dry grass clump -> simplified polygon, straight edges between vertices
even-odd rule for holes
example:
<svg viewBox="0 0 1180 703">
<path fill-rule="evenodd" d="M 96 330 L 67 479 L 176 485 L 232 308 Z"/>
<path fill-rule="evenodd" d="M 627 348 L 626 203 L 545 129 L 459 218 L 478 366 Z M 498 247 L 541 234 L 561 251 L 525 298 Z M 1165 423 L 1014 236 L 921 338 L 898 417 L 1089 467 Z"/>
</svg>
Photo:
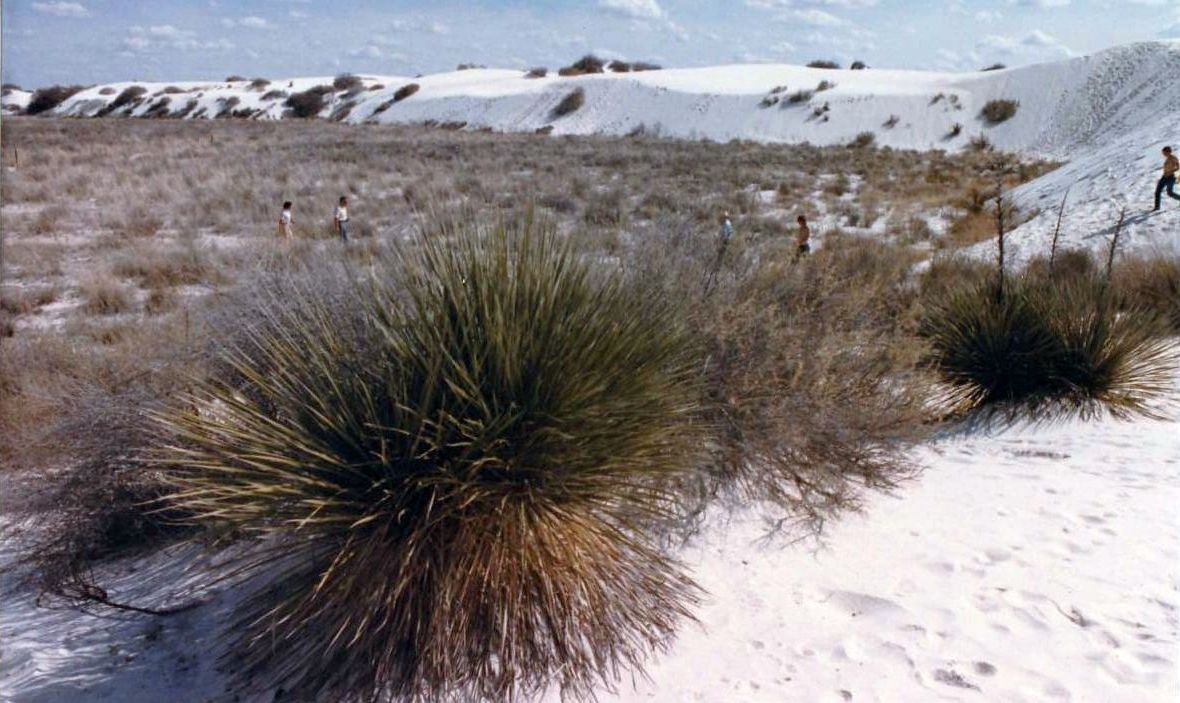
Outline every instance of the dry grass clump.
<svg viewBox="0 0 1180 703">
<path fill-rule="evenodd" d="M 1157 252 L 1150 254 L 1129 256 L 1121 259 L 1113 270 L 1112 286 L 1119 294 L 1124 305 L 1133 308 L 1154 311 L 1167 321 L 1173 333 L 1180 333 L 1180 255 L 1166 252 Z"/>
<path fill-rule="evenodd" d="M 14 286 L 5 286 L 0 289 L 0 310 L 13 316 L 30 314 L 42 307 L 56 301 L 61 296 L 57 285 L 49 284 L 18 288 Z"/>
<path fill-rule="evenodd" d="M 375 283 L 350 289 L 351 306 L 327 305 L 321 291 L 295 287 L 277 292 L 224 358 L 238 382 L 206 382 L 163 420 L 175 441 L 163 464 L 175 489 L 168 500 L 202 524 L 257 537 L 241 564 L 270 584 L 243 600 L 232 659 L 245 689 L 280 686 L 293 698 L 506 700 L 532 697 L 554 683 L 576 697 L 636 666 L 669 640 L 694 597 L 694 588 L 660 552 L 643 526 L 660 520 L 671 503 L 670 486 L 695 462 L 698 358 L 687 330 L 665 302 L 628 291 L 620 279 L 595 273 L 551 228 L 525 220 L 475 232 L 465 223 L 443 225 L 420 240 L 381 281 L 400 281 L 404 293 Z"/>
<path fill-rule="evenodd" d="M 126 287 L 109 277 L 96 275 L 82 282 L 79 289 L 80 294 L 83 300 L 83 310 L 90 314 L 97 315 L 109 315 L 118 314 L 130 311 L 133 307 L 134 302 L 130 293 Z"/>
<path fill-rule="evenodd" d="M 585 91 L 581 88 L 577 88 L 565 96 L 553 109 L 552 113 L 555 118 L 563 117 L 576 111 L 584 105 L 585 99 Z"/>
</svg>

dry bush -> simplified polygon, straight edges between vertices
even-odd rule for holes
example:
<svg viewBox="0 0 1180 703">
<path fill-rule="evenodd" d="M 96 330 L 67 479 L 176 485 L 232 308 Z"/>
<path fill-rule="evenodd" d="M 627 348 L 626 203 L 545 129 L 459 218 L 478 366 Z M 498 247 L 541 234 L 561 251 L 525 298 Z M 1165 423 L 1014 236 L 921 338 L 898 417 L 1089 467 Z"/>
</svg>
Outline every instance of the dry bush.
<svg viewBox="0 0 1180 703">
<path fill-rule="evenodd" d="M 813 68 L 833 70 L 840 68 L 840 64 L 837 62 L 829 60 L 813 60 L 807 64 L 808 67 Z"/>
<path fill-rule="evenodd" d="M 409 83 L 399 88 L 393 95 L 393 102 L 399 102 L 408 98 L 417 93 L 420 87 L 417 83 Z"/>
<path fill-rule="evenodd" d="M 590 74 L 604 73 L 605 62 L 594 55 L 586 55 L 569 66 L 561 68 L 558 75 L 565 76 L 578 76 Z"/>
<path fill-rule="evenodd" d="M 859 60 L 854 60 L 850 65 L 850 70 L 867 70 L 868 68 L 867 64 L 863 61 Z"/>
<path fill-rule="evenodd" d="M 51 87 L 35 90 L 25 111 L 26 115 L 38 115 L 54 109 L 66 100 L 85 88 L 81 86 L 64 86 L 56 85 Z"/>
<path fill-rule="evenodd" d="M 1167 252 L 1155 252 L 1124 257 L 1114 266 L 1112 285 L 1120 295 L 1123 306 L 1144 310 L 1153 310 L 1163 319 L 1167 320 L 1173 333 L 1180 333 L 1180 255 Z"/>
<path fill-rule="evenodd" d="M 874 145 L 876 141 L 875 133 L 869 131 L 859 133 L 849 144 L 849 147 L 856 149 L 866 149 Z"/>
<path fill-rule="evenodd" d="M 817 530 L 841 511 L 859 507 L 865 488 L 890 488 L 914 473 L 905 449 L 924 434 L 922 400 L 925 389 L 916 370 L 915 340 L 903 331 L 914 298 L 906 281 L 913 258 L 901 247 L 833 235 L 813 257 L 793 264 L 794 251 L 781 240 L 769 240 L 753 250 L 718 250 L 714 239 L 698 239 L 677 225 L 643 233 L 636 252 L 626 258 L 638 283 L 669 291 L 686 301 L 693 326 L 709 349 L 706 377 L 707 416 L 720 434 L 709 441 L 713 455 L 701 471 L 682 487 L 683 516 L 691 525 L 718 496 L 746 504 L 768 503 L 781 527 Z"/>
<path fill-rule="evenodd" d="M 585 102 L 585 91 L 581 88 L 577 88 L 565 96 L 553 109 L 552 114 L 554 118 L 559 118 L 571 114 L 581 108 Z"/>
<path fill-rule="evenodd" d="M 814 96 L 814 91 L 808 90 L 798 90 L 788 96 L 786 104 L 790 104 L 795 105 L 809 102 Z"/>
<path fill-rule="evenodd" d="M 632 70 L 632 65 L 628 62 L 615 60 L 610 62 L 608 65 L 608 69 L 612 72 L 619 73 L 630 73 Z"/>
<path fill-rule="evenodd" d="M 94 315 L 112 315 L 130 311 L 133 306 L 132 296 L 125 286 L 109 277 L 96 275 L 80 283 L 79 291 L 83 300 L 82 310 Z"/>
<path fill-rule="evenodd" d="M 293 116 L 298 118 L 307 119 L 315 117 L 326 107 L 325 96 L 333 91 L 332 86 L 320 85 L 307 90 L 289 95 L 284 104 L 290 109 Z"/>
<path fill-rule="evenodd" d="M 1018 101 L 1002 99 L 988 101 L 982 109 L 980 113 L 981 118 L 989 125 L 997 125 L 1005 122 L 1015 116 L 1020 104 Z"/>
<path fill-rule="evenodd" d="M 638 61 L 631 64 L 631 68 L 632 72 L 637 72 L 662 70 L 662 66 L 654 63 L 642 61 Z"/>
<path fill-rule="evenodd" d="M 350 74 L 342 74 L 335 77 L 333 81 L 333 88 L 338 92 L 344 92 L 356 90 L 363 88 L 363 81 L 360 77 Z"/>
<path fill-rule="evenodd" d="M 288 93 L 285 91 L 277 89 L 273 89 L 268 91 L 261 96 L 261 100 L 266 101 L 270 101 L 278 99 L 283 99 L 288 97 Z"/>
<path fill-rule="evenodd" d="M 548 73 L 548 69 L 544 67 L 537 67 L 529 70 L 525 75 L 526 78 L 534 79 L 538 78 L 542 78 L 546 77 Z"/>
<path fill-rule="evenodd" d="M 674 499 L 669 491 L 695 463 L 699 361 L 692 337 L 667 302 L 627 290 L 620 279 L 595 272 L 553 229 L 523 221 L 476 233 L 465 220 L 431 232 L 376 281 L 398 281 L 405 291 L 374 284 L 341 286 L 347 305 L 335 306 L 322 288 L 290 283 L 266 297 L 225 357 L 226 381 L 203 384 L 164 420 L 175 440 L 163 460 L 175 491 L 168 500 L 204 526 L 254 536 L 228 568 L 244 568 L 264 581 L 241 601 L 229 656 L 242 694 L 280 686 L 293 699 L 513 700 L 531 698 L 552 685 L 577 698 L 643 664 L 652 649 L 666 645 L 695 596 L 695 588 L 661 552 L 648 526 L 660 520 Z"/>
<path fill-rule="evenodd" d="M 119 93 L 115 99 L 108 104 L 96 114 L 100 117 L 108 115 L 122 108 L 133 107 L 139 104 L 147 93 L 147 89 L 142 86 L 134 85 L 124 89 Z"/>
<path fill-rule="evenodd" d="M 983 68 L 979 70 L 982 72 L 988 72 L 992 71 L 1003 70 L 1007 68 L 1006 64 L 1000 63 L 996 63 Z"/>
<path fill-rule="evenodd" d="M 50 284 L 18 288 L 13 286 L 5 286 L 0 289 L 0 311 L 12 316 L 25 315 L 36 312 L 40 308 L 56 301 L 60 296 L 60 291 L 56 285 Z"/>
</svg>

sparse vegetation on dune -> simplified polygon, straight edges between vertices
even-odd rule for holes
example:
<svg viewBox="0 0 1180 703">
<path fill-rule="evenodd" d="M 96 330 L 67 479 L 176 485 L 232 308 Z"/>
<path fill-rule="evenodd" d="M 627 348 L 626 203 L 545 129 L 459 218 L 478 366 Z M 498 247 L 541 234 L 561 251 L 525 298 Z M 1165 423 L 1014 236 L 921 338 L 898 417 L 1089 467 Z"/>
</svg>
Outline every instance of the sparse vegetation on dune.
<svg viewBox="0 0 1180 703">
<path fill-rule="evenodd" d="M 579 109 L 584 105 L 585 99 L 585 91 L 581 88 L 577 88 L 569 93 L 553 108 L 553 117 L 562 117 L 571 114 Z"/>
<path fill-rule="evenodd" d="M 992 125 L 997 125 L 1007 121 L 1014 117 L 1019 107 L 1019 101 L 1003 99 L 999 99 L 990 101 L 984 105 L 980 114 L 987 124 Z"/>
<path fill-rule="evenodd" d="M 29 115 L 38 115 L 53 109 L 74 95 L 83 90 L 83 86 L 54 86 L 36 90 L 31 97 L 25 113 Z"/>
</svg>

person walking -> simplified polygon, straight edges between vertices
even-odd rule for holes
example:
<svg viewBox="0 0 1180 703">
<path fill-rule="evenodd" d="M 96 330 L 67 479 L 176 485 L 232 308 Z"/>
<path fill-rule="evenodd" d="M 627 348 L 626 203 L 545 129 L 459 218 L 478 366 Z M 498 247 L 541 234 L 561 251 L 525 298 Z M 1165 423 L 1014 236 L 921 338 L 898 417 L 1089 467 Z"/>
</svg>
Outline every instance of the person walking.
<svg viewBox="0 0 1180 703">
<path fill-rule="evenodd" d="M 811 233 L 805 216 L 800 215 L 796 218 L 798 227 L 795 239 L 796 249 L 794 260 L 796 262 L 802 257 L 810 252 L 810 241 Z"/>
<path fill-rule="evenodd" d="M 1159 180 L 1155 193 L 1155 202 L 1154 211 L 1161 211 L 1162 197 L 1165 190 L 1170 198 L 1180 201 L 1180 196 L 1175 191 L 1177 180 L 1177 174 L 1180 169 L 1180 161 L 1169 146 L 1163 148 L 1162 152 L 1165 159 L 1163 173 L 1163 177 Z"/>
<path fill-rule="evenodd" d="M 282 209 L 278 223 L 279 236 L 289 242 L 292 238 L 292 211 L 293 205 L 291 201 L 287 201 L 283 203 Z"/>
<path fill-rule="evenodd" d="M 339 203 L 335 209 L 334 217 L 337 233 L 342 242 L 348 243 L 348 226 L 349 218 L 347 197 L 341 195 Z"/>
<path fill-rule="evenodd" d="M 731 239 L 734 233 L 734 228 L 731 221 L 729 212 L 726 212 L 721 213 L 719 237 L 723 247 Z"/>
</svg>

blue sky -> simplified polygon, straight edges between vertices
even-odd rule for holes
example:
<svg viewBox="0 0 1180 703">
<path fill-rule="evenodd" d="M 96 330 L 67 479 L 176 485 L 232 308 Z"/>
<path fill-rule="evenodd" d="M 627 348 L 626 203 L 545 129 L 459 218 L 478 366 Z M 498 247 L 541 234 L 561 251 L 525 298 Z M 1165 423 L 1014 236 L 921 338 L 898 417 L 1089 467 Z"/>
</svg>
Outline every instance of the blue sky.
<svg viewBox="0 0 1180 703">
<path fill-rule="evenodd" d="M 231 73 L 271 77 L 331 75 L 345 71 L 407 75 L 453 69 L 461 61 L 500 67 L 561 66 L 590 51 L 605 57 L 655 61 L 670 66 L 769 61 L 799 63 L 818 58 L 861 59 L 876 67 L 969 70 L 996 62 L 1017 65 L 1089 53 L 1115 44 L 1180 36 L 1180 2 L 1168 0 L 552 0 L 543 3 L 520 0 L 431 1 L 399 0 L 150 0 L 8 0 L 3 3 L 3 80 L 29 86 L 133 80 L 220 79 Z"/>
</svg>

